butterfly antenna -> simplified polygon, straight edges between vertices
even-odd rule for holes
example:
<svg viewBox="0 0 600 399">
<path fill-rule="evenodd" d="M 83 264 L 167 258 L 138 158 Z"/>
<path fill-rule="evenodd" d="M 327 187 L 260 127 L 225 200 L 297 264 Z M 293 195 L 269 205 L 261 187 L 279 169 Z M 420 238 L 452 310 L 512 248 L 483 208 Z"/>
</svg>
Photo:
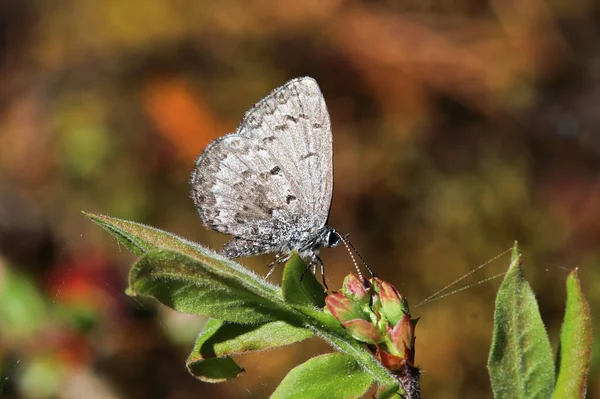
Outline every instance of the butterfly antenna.
<svg viewBox="0 0 600 399">
<path fill-rule="evenodd" d="M 345 246 L 351 258 L 358 275 L 360 280 L 363 284 L 363 285 L 367 286 L 367 281 L 364 277 L 361 272 L 354 256 L 354 255 L 350 249 L 350 247 L 348 241 L 340 234 L 336 231 L 337 235 Z"/>
<path fill-rule="evenodd" d="M 450 296 L 468 289 L 473 287 L 487 282 L 507 274 L 507 272 L 502 272 L 474 283 L 460 288 L 444 294 L 433 298 L 433 299 L 427 301 L 423 301 L 415 306 L 413 307 L 416 308 L 429 303 L 434 302 L 440 299 Z"/>
<path fill-rule="evenodd" d="M 344 236 L 345 241 L 352 249 L 360 259 L 363 264 L 365 267 L 373 277 L 376 277 L 375 273 L 372 271 L 360 253 L 353 245 L 349 240 L 349 238 L 348 240 L 349 234 L 346 234 L 346 236 Z"/>
<path fill-rule="evenodd" d="M 448 289 L 456 284 L 479 270 L 495 261 L 513 250 L 510 248 L 477 267 L 469 272 L 458 278 L 438 291 L 419 303 L 414 307 L 417 307 L 435 299 L 439 299 L 439 298 L 435 298 Z M 440 298 L 455 293 L 455 291 L 451 293 L 442 295 Z M 465 289 L 471 287 L 469 286 L 462 288 Z M 479 283 L 474 284 L 470 286 L 478 285 Z M 488 281 L 490 280 L 486 279 L 482 282 Z M 463 290 L 461 289 L 457 291 L 457 292 Z"/>
</svg>

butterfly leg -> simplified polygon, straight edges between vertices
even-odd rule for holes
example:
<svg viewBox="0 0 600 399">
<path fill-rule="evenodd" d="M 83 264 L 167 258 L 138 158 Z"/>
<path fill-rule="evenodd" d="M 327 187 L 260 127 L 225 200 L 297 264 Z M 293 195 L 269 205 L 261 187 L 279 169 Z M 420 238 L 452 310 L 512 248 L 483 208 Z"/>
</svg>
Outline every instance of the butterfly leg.
<svg viewBox="0 0 600 399">
<path fill-rule="evenodd" d="M 289 259 L 289 254 L 280 254 L 278 255 L 277 255 L 273 262 L 269 263 L 266 267 L 270 269 L 265 278 L 268 278 L 275 270 L 278 265 L 285 262 Z"/>
<path fill-rule="evenodd" d="M 302 281 L 306 273 L 312 268 L 315 269 L 313 268 L 317 267 L 312 265 L 316 263 L 315 262 L 314 255 L 306 265 L 306 267 L 300 278 L 300 281 Z M 314 272 L 313 273 L 314 275 Z"/>
<path fill-rule="evenodd" d="M 325 277 L 325 272 L 324 263 L 320 257 L 318 255 L 314 254 L 314 256 L 319 264 L 320 266 L 321 273 L 322 277 L 322 282 L 324 286 L 326 291 L 328 291 L 328 288 Z"/>
<path fill-rule="evenodd" d="M 322 276 L 322 281 L 326 291 L 328 291 L 328 287 L 325 280 L 324 267 L 324 263 L 320 257 L 315 253 L 313 251 L 310 262 L 307 264 L 306 268 L 301 277 L 301 281 L 306 273 L 312 268 L 312 272 L 315 276 L 316 274 L 317 265 L 320 265 L 320 268 Z"/>
</svg>

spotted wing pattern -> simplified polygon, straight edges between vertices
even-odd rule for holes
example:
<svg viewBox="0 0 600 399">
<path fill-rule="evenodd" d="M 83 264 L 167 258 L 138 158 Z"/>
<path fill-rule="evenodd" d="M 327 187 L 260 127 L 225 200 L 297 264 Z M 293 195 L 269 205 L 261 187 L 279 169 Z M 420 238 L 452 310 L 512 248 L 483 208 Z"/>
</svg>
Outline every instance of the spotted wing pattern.
<svg viewBox="0 0 600 399">
<path fill-rule="evenodd" d="M 332 144 L 330 121 L 324 99 L 316 82 L 311 78 L 306 77 L 292 80 L 274 91 L 247 112 L 236 132 L 216 140 L 207 147 L 197 160 L 191 179 L 192 197 L 205 225 L 214 230 L 235 236 L 225 247 L 223 252 L 230 257 L 277 251 L 292 240 L 310 236 L 317 229 L 325 225 L 329 212 L 333 187 Z"/>
</svg>

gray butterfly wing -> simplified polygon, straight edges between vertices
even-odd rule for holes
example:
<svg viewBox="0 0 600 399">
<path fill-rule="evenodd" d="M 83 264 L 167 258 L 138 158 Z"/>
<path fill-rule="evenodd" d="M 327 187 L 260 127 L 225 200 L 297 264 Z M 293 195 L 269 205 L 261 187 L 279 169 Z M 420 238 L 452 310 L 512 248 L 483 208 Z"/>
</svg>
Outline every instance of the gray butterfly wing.
<svg viewBox="0 0 600 399">
<path fill-rule="evenodd" d="M 302 232 L 310 233 L 326 224 L 333 190 L 332 145 L 330 122 L 324 99 L 316 82 L 311 78 L 305 77 L 292 80 L 274 91 L 258 103 L 246 114 L 235 133 L 220 138 L 207 147 L 197 160 L 191 179 L 192 197 L 205 225 L 214 230 L 233 235 L 234 239 L 225 246 L 223 252 L 230 257 L 249 255 L 279 250 L 282 243 L 298 237 Z"/>
<path fill-rule="evenodd" d="M 333 165 L 332 138 L 330 120 L 324 98 L 316 81 L 308 76 L 292 80 L 274 91 L 262 100 L 245 115 L 236 133 L 253 141 L 261 142 L 272 157 L 282 169 L 283 174 L 300 192 L 302 206 L 299 210 L 305 225 L 298 226 L 307 229 L 313 227 L 322 227 L 327 222 L 333 189 Z"/>
<path fill-rule="evenodd" d="M 232 235 L 243 242 L 232 243 L 227 246 L 235 245 L 240 256 L 273 251 L 278 240 L 285 238 L 292 229 L 301 206 L 298 200 L 299 194 L 281 172 L 280 168 L 261 144 L 234 133 L 215 140 L 199 157 L 192 175 L 192 197 L 205 225 L 213 230 Z M 235 256 L 233 248 L 224 252 L 229 256 Z"/>
</svg>

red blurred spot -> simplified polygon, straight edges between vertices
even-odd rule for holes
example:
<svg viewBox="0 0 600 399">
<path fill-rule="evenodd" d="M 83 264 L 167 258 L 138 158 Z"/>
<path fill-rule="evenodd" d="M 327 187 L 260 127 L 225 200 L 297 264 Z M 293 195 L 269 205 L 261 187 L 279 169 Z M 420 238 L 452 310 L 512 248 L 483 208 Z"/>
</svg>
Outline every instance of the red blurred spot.
<svg viewBox="0 0 600 399">
<path fill-rule="evenodd" d="M 116 311 L 120 306 L 119 296 L 123 289 L 120 276 L 110 265 L 106 259 L 99 255 L 87 252 L 84 257 L 79 257 L 74 260 L 66 262 L 56 267 L 50 274 L 48 288 L 48 295 L 55 303 L 64 305 L 87 306 L 103 313 Z"/>
</svg>

